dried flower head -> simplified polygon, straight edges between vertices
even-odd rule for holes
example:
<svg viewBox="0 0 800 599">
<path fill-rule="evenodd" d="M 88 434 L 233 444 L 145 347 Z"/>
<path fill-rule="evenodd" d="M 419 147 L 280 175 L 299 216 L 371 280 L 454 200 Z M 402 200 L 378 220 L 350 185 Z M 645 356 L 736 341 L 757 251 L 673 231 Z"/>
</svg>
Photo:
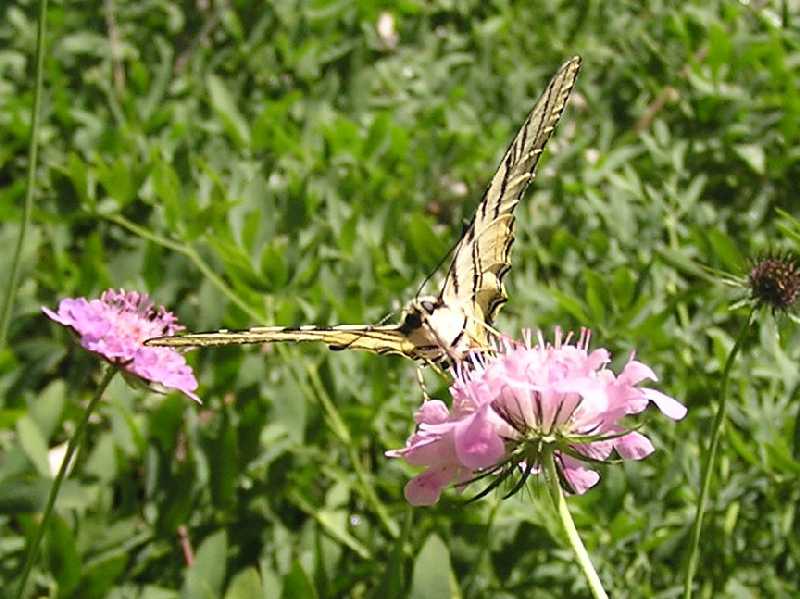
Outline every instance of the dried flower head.
<svg viewBox="0 0 800 599">
<path fill-rule="evenodd" d="M 585 465 L 607 460 L 614 452 L 623 459 L 642 459 L 655 450 L 648 438 L 622 425 L 624 416 L 641 412 L 652 402 L 668 417 L 677 420 L 685 415 L 686 407 L 655 389 L 637 386 L 643 379 L 657 380 L 650 367 L 631 358 L 618 376 L 607 367 L 611 355 L 604 349 L 589 350 L 590 331 L 584 330 L 576 341 L 557 330 L 553 344 L 546 343 L 540 334 L 537 345 L 532 345 L 529 332 L 522 343 L 503 338 L 494 356 L 473 356 L 455 369 L 451 408 L 438 399 L 424 403 L 414 417 L 418 427 L 404 448 L 387 452 L 388 457 L 401 457 L 411 464 L 428 467 L 426 471 L 409 481 L 405 489 L 406 498 L 414 505 L 431 505 L 437 501 L 444 487 L 452 483 L 462 487 L 476 479 L 491 475 L 497 476 L 481 496 L 514 474 L 522 475 L 509 495 L 522 488 L 527 478 L 540 472 L 540 459 L 545 450 L 553 452 L 562 485 L 572 493 L 583 493 L 599 481 L 599 474 Z"/>
<path fill-rule="evenodd" d="M 751 268 L 747 278 L 751 296 L 751 300 L 763 305 L 771 307 L 773 311 L 786 311 L 793 307 L 800 296 L 800 261 L 797 256 L 789 253 L 769 255 L 756 261 Z"/>
<path fill-rule="evenodd" d="M 68 298 L 61 300 L 55 312 L 43 307 L 43 312 L 53 320 L 74 330 L 84 348 L 99 355 L 125 372 L 145 381 L 154 390 L 176 389 L 199 403 L 199 397 L 195 394 L 198 384 L 191 368 L 181 354 L 172 349 L 157 347 L 145 347 L 142 341 L 155 336 L 173 335 L 184 328 L 177 323 L 176 317 L 162 306 L 155 307 L 146 294 L 110 289 L 102 293 L 100 299 Z"/>
</svg>

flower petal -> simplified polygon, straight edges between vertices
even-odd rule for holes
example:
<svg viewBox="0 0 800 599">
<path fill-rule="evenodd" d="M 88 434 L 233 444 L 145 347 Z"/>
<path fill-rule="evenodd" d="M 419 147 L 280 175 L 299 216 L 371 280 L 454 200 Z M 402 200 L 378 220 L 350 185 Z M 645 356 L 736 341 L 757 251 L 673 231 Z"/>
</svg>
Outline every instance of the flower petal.
<svg viewBox="0 0 800 599">
<path fill-rule="evenodd" d="M 680 420 L 686 415 L 687 409 L 683 404 L 659 391 L 649 388 L 641 388 L 645 398 L 654 403 L 663 414 L 674 420 Z"/>
<path fill-rule="evenodd" d="M 657 377 L 650 367 L 643 363 L 631 359 L 625 366 L 622 372 L 618 378 L 626 384 L 635 385 L 645 379 L 656 381 Z"/>
<path fill-rule="evenodd" d="M 446 422 L 449 418 L 450 414 L 446 405 L 442 400 L 433 400 L 425 401 L 416 412 L 414 419 L 417 424 L 425 423 L 432 424 L 436 424 Z"/>
<path fill-rule="evenodd" d="M 454 429 L 455 452 L 460 463 L 473 470 L 489 467 L 497 463 L 504 453 L 505 449 L 504 443 L 496 431 L 489 417 L 489 406 L 487 405 Z"/>
<path fill-rule="evenodd" d="M 600 441 L 594 441 L 590 443 L 576 444 L 570 446 L 579 453 L 585 455 L 594 460 L 606 460 L 611 454 L 614 448 L 614 443 L 610 440 L 604 440 Z"/>
<path fill-rule="evenodd" d="M 562 454 L 561 458 L 562 472 L 575 494 L 579 495 L 584 493 L 599 482 L 600 476 L 596 471 L 586 468 L 580 462 Z"/>
<path fill-rule="evenodd" d="M 406 485 L 404 489 L 404 494 L 407 500 L 411 505 L 418 506 L 429 506 L 438 502 L 442 491 L 452 479 L 454 473 L 451 469 L 445 468 L 431 469 L 411 479 Z"/>
<path fill-rule="evenodd" d="M 648 456 L 654 451 L 654 447 L 647 437 L 636 432 L 632 432 L 615 440 L 615 448 L 618 454 L 624 459 L 640 460 Z"/>
</svg>

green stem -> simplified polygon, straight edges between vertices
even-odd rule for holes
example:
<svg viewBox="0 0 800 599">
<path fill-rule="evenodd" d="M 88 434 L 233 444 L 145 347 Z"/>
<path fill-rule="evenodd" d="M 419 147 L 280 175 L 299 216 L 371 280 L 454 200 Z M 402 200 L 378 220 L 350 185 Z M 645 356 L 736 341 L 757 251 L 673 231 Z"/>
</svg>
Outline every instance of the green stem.
<svg viewBox="0 0 800 599">
<path fill-rule="evenodd" d="M 711 438 L 702 469 L 702 477 L 701 490 L 691 534 L 691 541 L 684 583 L 684 599 L 691 599 L 693 580 L 696 573 L 703 519 L 708 499 L 714 467 L 726 417 L 726 403 L 728 392 L 729 375 L 734 362 L 748 333 L 755 308 L 754 308 L 743 325 L 728 356 L 724 367 L 720 390 L 720 397 L 712 427 Z"/>
<path fill-rule="evenodd" d="M 21 225 L 10 268 L 10 272 L 2 307 L 0 311 L 0 350 L 6 346 L 8 328 L 18 284 L 20 262 L 28 230 L 30 226 L 35 185 L 35 177 L 38 158 L 38 144 L 41 100 L 43 81 L 43 64 L 45 49 L 47 0 L 39 0 L 39 7 L 37 29 L 37 39 L 35 61 L 35 81 L 28 152 L 28 164 L 26 186 Z"/>
<path fill-rule="evenodd" d="M 606 592 L 577 531 L 569 510 L 561 488 L 552 449 L 546 449 L 543 456 L 543 464 L 545 468 L 547 481 L 551 496 L 559 516 L 560 521 L 572 548 L 577 558 L 578 564 L 583 572 L 593 596 L 597 599 L 608 599 Z"/>
<path fill-rule="evenodd" d="M 20 599 L 23 595 L 30 572 L 35 562 L 42 539 L 48 525 L 59 490 L 67 470 L 73 459 L 74 455 L 78 448 L 90 416 L 116 372 L 114 367 L 108 366 L 98 387 L 98 388 L 83 414 L 74 433 L 71 438 L 59 470 L 53 482 L 42 517 L 29 547 L 21 578 L 17 589 L 16 598 Z"/>
</svg>

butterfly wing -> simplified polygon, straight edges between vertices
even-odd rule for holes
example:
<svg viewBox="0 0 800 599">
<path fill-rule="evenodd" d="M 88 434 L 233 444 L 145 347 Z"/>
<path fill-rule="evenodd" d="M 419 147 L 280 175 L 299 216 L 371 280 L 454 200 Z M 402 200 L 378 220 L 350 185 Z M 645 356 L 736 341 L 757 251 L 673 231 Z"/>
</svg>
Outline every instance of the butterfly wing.
<svg viewBox="0 0 800 599">
<path fill-rule="evenodd" d="M 460 305 L 462 310 L 454 315 L 464 319 L 463 329 L 456 338 L 466 333 L 471 345 L 480 345 L 486 334 L 479 322 L 491 323 L 507 297 L 501 280 L 510 267 L 509 254 L 513 238 L 514 220 L 513 211 L 534 176 L 539 157 L 562 113 L 580 67 L 580 57 L 575 57 L 564 64 L 552 79 L 508 149 L 499 168 L 487 189 L 472 221 L 457 245 L 439 297 L 448 305 Z M 323 342 L 333 350 L 354 349 L 383 354 L 392 353 L 427 362 L 439 360 L 444 354 L 439 334 L 430 335 L 418 312 L 419 322 L 409 320 L 399 325 L 346 325 L 330 327 L 257 327 L 242 331 L 222 331 L 148 339 L 145 345 L 179 348 L 204 347 L 281 342 Z"/>
<path fill-rule="evenodd" d="M 473 322 L 491 324 L 507 297 L 502 279 L 510 268 L 510 252 L 514 237 L 514 210 L 535 175 L 539 158 L 562 114 L 581 65 L 581 58 L 577 56 L 564 63 L 551 80 L 508 148 L 478 207 L 473 219 L 455 249 L 453 258 L 439 296 L 448 305 L 458 304 L 470 314 Z M 479 339 L 486 336 L 482 331 L 474 330 L 472 336 Z"/>
<path fill-rule="evenodd" d="M 352 349 L 369 351 L 380 354 L 395 353 L 418 359 L 418 348 L 401 329 L 400 325 L 343 325 L 331 327 L 304 326 L 300 327 L 257 327 L 240 331 L 222 331 L 154 338 L 146 340 L 145 345 L 178 348 L 209 347 L 228 345 L 257 344 L 280 342 L 322 342 L 334 350 Z"/>
</svg>

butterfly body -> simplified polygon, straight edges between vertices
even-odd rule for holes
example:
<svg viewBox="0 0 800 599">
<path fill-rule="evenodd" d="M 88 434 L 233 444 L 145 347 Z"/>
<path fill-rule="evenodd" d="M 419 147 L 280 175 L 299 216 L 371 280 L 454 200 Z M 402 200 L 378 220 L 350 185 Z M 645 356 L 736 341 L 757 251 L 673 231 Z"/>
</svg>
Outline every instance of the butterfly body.
<svg viewBox="0 0 800 599">
<path fill-rule="evenodd" d="M 452 362 L 463 358 L 467 350 L 486 347 L 491 324 L 508 297 L 502 280 L 511 267 L 510 252 L 514 239 L 514 210 L 534 176 L 539 158 L 565 107 L 582 62 L 577 56 L 564 63 L 553 77 L 509 146 L 473 217 L 453 251 L 453 256 L 438 293 L 433 295 L 418 296 L 408 303 L 399 324 L 282 327 L 257 327 L 242 331 L 221 331 L 148 339 L 146 345 L 177 347 L 201 347 L 289 341 L 298 342 L 314 341 L 326 343 L 333 350 L 356 349 L 382 354 L 399 354 L 419 362 L 430 363 Z"/>
<path fill-rule="evenodd" d="M 437 363 L 443 360 L 461 360 L 469 349 L 485 346 L 485 335 L 470 334 L 469 323 L 477 317 L 471 313 L 470 307 L 456 299 L 446 302 L 443 298 L 435 296 L 424 296 L 409 303 L 404 313 L 404 317 L 399 330 L 413 342 L 419 351 L 423 351 L 422 358 L 426 361 Z M 483 332 L 483 328 L 478 328 L 478 332 Z"/>
</svg>

